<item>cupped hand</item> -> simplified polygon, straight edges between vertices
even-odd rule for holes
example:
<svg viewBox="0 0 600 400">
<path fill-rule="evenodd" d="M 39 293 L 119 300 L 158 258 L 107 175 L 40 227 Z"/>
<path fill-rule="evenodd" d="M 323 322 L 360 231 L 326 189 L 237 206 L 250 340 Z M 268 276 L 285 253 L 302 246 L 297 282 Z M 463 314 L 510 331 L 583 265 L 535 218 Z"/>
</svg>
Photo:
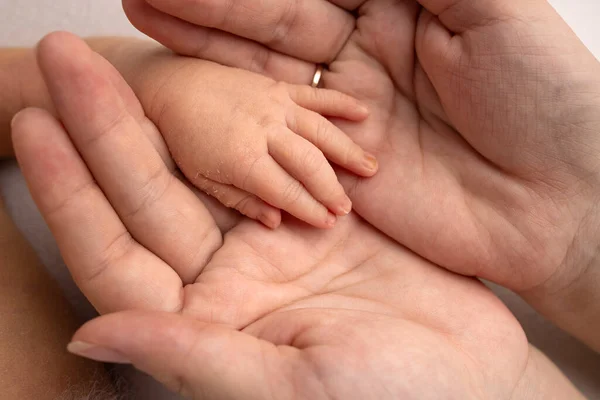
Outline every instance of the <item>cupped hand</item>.
<svg viewBox="0 0 600 400">
<path fill-rule="evenodd" d="M 128 310 L 92 321 L 78 332 L 69 348 L 78 354 L 106 361 L 132 362 L 176 390 L 195 398 L 507 398 L 532 384 L 531 370 L 537 368 L 520 326 L 499 300 L 478 281 L 443 270 L 412 254 L 353 214 L 328 231 L 316 230 L 289 219 L 275 232 L 247 219 L 230 229 L 221 243 L 216 225 L 202 204 L 182 182 L 168 178 L 163 187 L 157 184 L 164 168 L 160 154 L 152 144 L 140 106 L 115 71 L 72 36 L 57 33 L 46 38 L 38 48 L 40 64 L 64 127 L 46 112 L 34 109 L 23 110 L 12 123 L 17 156 L 35 199 L 58 242 L 64 258 L 82 290 L 101 312 Z M 193 256 L 189 259 L 169 258 L 175 256 Z"/>
<path fill-rule="evenodd" d="M 419 258 L 354 216 L 348 216 L 331 231 L 317 231 L 285 220 L 277 231 L 268 230 L 253 221 L 246 221 L 228 232 L 224 243 L 195 283 L 185 287 L 184 308 L 177 314 L 126 312 L 109 315 L 88 323 L 74 336 L 70 351 L 101 361 L 131 363 L 160 380 L 170 388 L 191 398 L 215 399 L 336 399 L 510 398 L 526 377 L 530 359 L 529 346 L 519 324 L 499 300 L 478 281 L 448 272 Z"/>
<path fill-rule="evenodd" d="M 193 282 L 212 254 L 222 243 L 221 231 L 199 197 L 176 177 L 175 168 L 160 133 L 146 117 L 138 100 L 114 68 L 77 38 L 65 33 L 56 33 L 47 37 L 38 47 L 38 61 L 63 124 L 69 131 L 81 133 L 70 140 L 65 134 L 63 126 L 47 113 L 36 109 L 26 110 L 13 121 L 13 138 L 18 160 L 30 187 L 32 195 L 54 235 L 75 280 L 85 293 L 88 286 L 105 288 L 100 298 L 90 297 L 90 301 L 102 312 L 133 308 L 144 308 L 174 310 L 181 307 L 182 283 Z M 214 214 L 225 228 L 236 222 L 216 207 Z M 111 267 L 116 260 L 128 265 L 126 274 Z M 75 225 L 81 229 L 76 237 L 69 236 L 64 230 Z M 30 135 L 18 134 L 25 129 Z"/>
<path fill-rule="evenodd" d="M 599 178 L 595 168 L 600 159 L 594 111 L 600 107 L 600 69 L 596 61 L 553 10 L 543 2 L 488 1 L 458 2 L 422 1 L 424 9 L 409 1 L 375 0 L 361 7 L 356 30 L 325 78 L 326 86 L 340 89 L 372 103 L 373 117 L 359 130 L 341 125 L 362 135 L 354 138 L 383 159 L 381 174 L 368 181 L 346 180 L 358 212 L 373 224 L 423 256 L 457 273 L 485 277 L 519 292 L 545 285 L 568 285 L 580 275 L 596 245 L 589 225 L 595 222 Z M 377 193 L 377 208 L 373 204 L 373 193 Z M 362 82 L 352 78 L 359 75 L 364 77 Z M 378 132 L 368 136 L 361 132 Z"/>
<path fill-rule="evenodd" d="M 243 2 L 227 3 L 208 0 L 123 0 L 128 16 L 139 28 L 178 51 L 258 71 L 287 80 L 286 70 L 293 72 L 292 82 L 309 82 L 314 68 L 309 62 L 329 62 L 330 71 L 324 75 L 324 86 L 350 94 L 370 105 L 371 117 L 356 128 L 340 121 L 338 125 L 380 160 L 380 173 L 368 181 L 349 176 L 342 178 L 360 215 L 404 245 L 428 259 L 455 272 L 487 278 L 533 298 L 554 293 L 568 294 L 576 281 L 597 281 L 590 265 L 596 264 L 599 181 L 597 170 L 599 150 L 597 111 L 600 106 L 600 66 L 548 3 L 540 0 L 519 1 L 507 0 L 462 1 L 452 0 L 371 0 L 366 2 L 309 0 L 300 4 L 288 1 L 250 6 Z M 232 59 L 224 49 L 243 49 L 249 57 Z M 202 46 L 194 47 L 194 38 L 202 33 Z M 256 67 L 255 59 L 274 61 Z M 233 44 L 232 34 L 244 37 Z M 166 26 L 181 27 L 167 31 Z"/>
<path fill-rule="evenodd" d="M 315 63 L 331 62 L 341 49 L 354 28 L 355 20 L 353 16 L 333 3 L 321 0 L 307 0 L 300 3 L 292 1 L 269 0 L 261 2 L 225 2 L 217 0 L 122 0 L 124 10 L 133 25 L 143 32 L 178 53 L 241 68 L 269 76 L 279 81 L 302 84 L 310 83 L 315 69 Z"/>
<path fill-rule="evenodd" d="M 369 104 L 372 117 L 359 127 L 337 124 L 380 161 L 380 172 L 371 179 L 341 178 L 357 212 L 372 224 L 427 259 L 454 272 L 488 279 L 518 292 L 539 311 L 595 349 L 600 349 L 596 333 L 600 312 L 598 248 L 600 214 L 598 209 L 600 148 L 597 113 L 600 108 L 600 65 L 545 1 L 421 1 L 422 7 L 411 1 L 372 0 L 359 8 L 356 30 L 324 78 L 326 87 L 344 91 Z"/>
</svg>

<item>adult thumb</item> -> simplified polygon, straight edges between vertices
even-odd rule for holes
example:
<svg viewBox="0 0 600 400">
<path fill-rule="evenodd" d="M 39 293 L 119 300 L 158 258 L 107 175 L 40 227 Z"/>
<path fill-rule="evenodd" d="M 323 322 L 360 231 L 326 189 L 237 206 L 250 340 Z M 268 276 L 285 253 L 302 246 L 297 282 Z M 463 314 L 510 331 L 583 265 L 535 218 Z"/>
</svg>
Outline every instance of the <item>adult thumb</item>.
<svg viewBox="0 0 600 400">
<path fill-rule="evenodd" d="M 149 374 L 172 390 L 186 397 L 197 399 L 251 399 L 288 398 L 292 396 L 291 374 L 292 370 L 286 357 L 298 357 L 298 350 L 286 347 L 285 357 L 278 346 L 226 326 L 204 323 L 183 315 L 157 312 L 127 311 L 103 316 L 87 323 L 77 331 L 68 347 L 69 351 L 77 355 L 99 361 L 115 363 L 131 363 L 137 368 Z M 271 392 L 273 387 L 277 387 L 277 393 Z"/>
</svg>

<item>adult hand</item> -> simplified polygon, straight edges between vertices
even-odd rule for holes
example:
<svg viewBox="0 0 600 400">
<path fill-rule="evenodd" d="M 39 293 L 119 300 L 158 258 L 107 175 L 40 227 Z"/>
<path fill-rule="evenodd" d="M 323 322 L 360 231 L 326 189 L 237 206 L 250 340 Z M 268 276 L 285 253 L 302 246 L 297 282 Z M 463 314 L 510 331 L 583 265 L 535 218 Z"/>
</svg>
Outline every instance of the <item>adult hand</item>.
<svg viewBox="0 0 600 400">
<path fill-rule="evenodd" d="M 589 325 L 600 320 L 600 269 L 597 260 L 600 181 L 597 169 L 600 153 L 598 113 L 600 109 L 600 66 L 545 0 L 501 0 L 465 1 L 449 0 L 370 0 L 364 3 L 336 0 L 335 4 L 314 0 L 304 2 L 278 1 L 276 5 L 239 2 L 150 0 L 123 0 L 131 19 L 144 31 L 185 54 L 194 54 L 192 33 L 207 32 L 201 25 L 263 43 L 265 47 L 240 41 L 237 45 L 264 54 L 330 63 L 330 71 L 324 75 L 324 86 L 351 94 L 371 105 L 371 118 L 359 127 L 339 125 L 381 160 L 380 172 L 370 180 L 343 178 L 358 213 L 387 234 L 424 257 L 455 272 L 489 279 L 516 291 L 557 323 L 600 350 L 600 343 Z M 157 24 L 142 24 L 142 8 L 153 15 L 156 23 L 170 15 L 185 19 L 187 29 L 168 33 Z M 219 54 L 203 51 L 197 53 L 221 62 L 247 66 L 221 55 L 228 50 L 222 47 Z M 344 40 L 339 38 L 347 34 L 349 10 L 357 14 L 356 29 Z M 220 33 L 208 36 L 201 49 L 212 49 Z M 280 68 L 262 69 L 266 73 L 282 77 Z M 267 33 L 289 32 L 274 41 Z M 323 14 L 336 16 L 328 23 L 320 23 Z M 305 74 L 295 73 L 296 77 L 309 81 Z"/>
<path fill-rule="evenodd" d="M 197 232 L 215 232 L 215 224 L 192 193 L 171 178 L 163 185 L 156 184 L 165 167 L 144 130 L 148 128 L 133 94 L 114 70 L 71 35 L 57 34 L 47 37 L 39 46 L 38 55 L 49 89 L 65 128 L 45 111 L 25 109 L 12 121 L 16 153 L 35 200 L 58 241 L 65 260 L 84 292 L 101 311 L 144 309 L 151 311 L 123 311 L 90 322 L 77 333 L 69 349 L 79 354 L 104 361 L 132 362 L 176 390 L 195 398 L 487 398 L 518 398 L 529 391 L 576 398 L 578 394 L 546 359 L 529 347 L 520 326 L 501 302 L 478 281 L 443 270 L 417 257 L 354 215 L 345 218 L 331 231 L 316 230 L 289 219 L 275 232 L 253 221 L 243 221 L 228 232 L 221 248 L 217 234 L 212 242 Z M 168 259 L 168 245 L 188 255 L 183 245 L 194 238 L 202 256 L 192 257 L 194 273 L 179 258 Z M 180 222 L 178 211 L 187 218 Z"/>
<path fill-rule="evenodd" d="M 326 86 L 371 100 L 372 118 L 359 129 L 347 125 L 357 141 L 382 159 L 380 173 L 369 181 L 360 181 L 348 176 L 346 183 L 356 210 L 371 223 L 422 256 L 455 272 L 489 279 L 518 292 L 549 317 L 599 351 L 600 342 L 596 333 L 600 316 L 600 266 L 597 262 L 600 180 L 597 167 L 600 161 L 600 126 L 596 115 L 600 110 L 600 65 L 545 1 L 422 1 L 423 9 L 408 1 L 374 0 L 362 7 L 357 30 L 331 66 L 333 73 L 325 78 Z"/>
<path fill-rule="evenodd" d="M 37 109 L 28 109 L 13 120 L 13 137 L 16 154 L 24 147 L 28 148 L 17 157 L 30 186 L 33 197 L 53 233 L 76 282 L 100 312 L 110 312 L 122 309 L 143 308 L 173 310 L 180 308 L 182 284 L 194 281 L 214 251 L 222 245 L 222 235 L 215 222 L 198 197 L 173 175 L 170 157 L 158 130 L 147 120 L 137 98 L 113 67 L 78 39 L 68 34 L 60 33 L 51 36 L 38 47 L 38 61 L 54 103 L 66 127 L 81 134 L 72 138 L 79 151 L 86 161 L 84 165 L 67 136 L 61 134 L 64 128 L 47 112 Z M 20 135 L 20 120 L 34 125 L 27 130 L 38 136 Z M 76 238 L 67 235 L 63 230 L 74 225 L 82 229 Z M 116 260 L 128 265 L 126 274 L 111 267 Z M 87 290 L 88 286 L 103 287 L 101 298 L 95 298 L 95 292 Z M 100 72 L 90 76 L 87 71 L 92 65 Z M 79 110 L 71 110 L 73 103 L 79 104 Z M 69 61 L 77 53 L 77 64 Z M 120 154 L 112 150 L 118 147 L 123 150 Z M 93 176 L 87 168 L 95 169 Z M 48 146 L 48 135 L 53 145 Z M 109 181 L 118 184 L 106 186 Z"/>
<path fill-rule="evenodd" d="M 211 0 L 123 0 L 124 10 L 134 26 L 176 52 L 186 55 L 214 61 L 264 74 L 273 78 L 291 83 L 307 84 L 315 71 L 315 63 L 330 62 L 341 49 L 354 27 L 355 18 L 335 5 L 323 0 L 311 0 L 299 2 L 271 0 L 259 3 L 245 2 L 226 2 Z"/>
</svg>

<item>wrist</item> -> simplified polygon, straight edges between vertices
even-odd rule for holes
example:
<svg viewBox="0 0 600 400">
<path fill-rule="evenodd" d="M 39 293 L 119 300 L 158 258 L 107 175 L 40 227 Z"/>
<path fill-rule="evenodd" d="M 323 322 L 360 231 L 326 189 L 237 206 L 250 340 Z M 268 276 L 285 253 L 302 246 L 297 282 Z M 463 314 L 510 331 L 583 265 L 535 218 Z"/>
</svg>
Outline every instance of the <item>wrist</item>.
<svg viewBox="0 0 600 400">
<path fill-rule="evenodd" d="M 157 91 L 163 84 L 160 80 L 166 74 L 157 73 L 157 68 L 164 68 L 165 61 L 173 58 L 172 52 L 153 41 L 134 38 L 92 38 L 87 41 L 93 49 L 113 65 L 131 88 L 145 108 L 148 101 L 153 98 Z"/>
<path fill-rule="evenodd" d="M 529 356 L 527 362 L 520 379 L 512 394 L 511 399 L 518 400 L 551 398 L 560 399 L 586 399 L 574 386 L 564 374 L 540 351 L 536 348 L 530 345 L 529 348 Z"/>
<path fill-rule="evenodd" d="M 195 81 L 195 77 L 201 75 L 207 79 L 216 64 L 193 58 L 178 55 L 161 45 L 153 41 L 134 38 L 128 38 L 117 45 L 99 53 L 110 62 L 118 71 L 133 91 L 143 108 L 148 118 L 157 123 L 165 107 L 181 97 L 182 93 Z"/>
<path fill-rule="evenodd" d="M 600 286 L 600 206 L 595 200 L 593 205 L 582 221 L 561 266 L 546 282 L 533 289 L 520 293 L 523 298 L 548 319 L 583 342 L 595 351 L 600 353 Z"/>
</svg>

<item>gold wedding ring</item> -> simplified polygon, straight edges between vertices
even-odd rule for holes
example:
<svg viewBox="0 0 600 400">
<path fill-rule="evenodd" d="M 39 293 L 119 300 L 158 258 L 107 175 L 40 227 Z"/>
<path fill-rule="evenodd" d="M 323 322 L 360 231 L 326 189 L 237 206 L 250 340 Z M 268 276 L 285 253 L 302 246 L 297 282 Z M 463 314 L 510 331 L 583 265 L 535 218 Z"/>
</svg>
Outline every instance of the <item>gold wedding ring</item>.
<svg viewBox="0 0 600 400">
<path fill-rule="evenodd" d="M 316 88 L 319 86 L 322 76 L 324 69 L 324 65 L 322 64 L 318 64 L 314 75 L 312 80 L 311 87 Z"/>
</svg>

